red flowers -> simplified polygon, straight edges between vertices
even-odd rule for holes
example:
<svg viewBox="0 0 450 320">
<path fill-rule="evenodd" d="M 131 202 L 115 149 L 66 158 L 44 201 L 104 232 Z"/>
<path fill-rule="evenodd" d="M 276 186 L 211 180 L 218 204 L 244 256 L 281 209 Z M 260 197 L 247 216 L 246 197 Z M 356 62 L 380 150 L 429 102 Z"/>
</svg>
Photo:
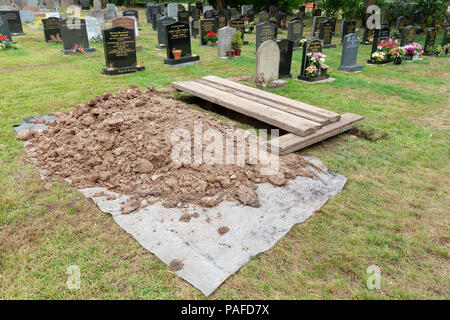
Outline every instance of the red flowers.
<svg viewBox="0 0 450 320">
<path fill-rule="evenodd" d="M 218 37 L 217 34 L 216 34 L 212 31 L 210 31 L 204 38 L 206 42 L 216 42 L 218 41 Z"/>
<path fill-rule="evenodd" d="M 5 42 L 9 42 L 9 40 L 5 35 L 1 34 L 0 35 L 0 42 L 7 41 Z"/>
</svg>

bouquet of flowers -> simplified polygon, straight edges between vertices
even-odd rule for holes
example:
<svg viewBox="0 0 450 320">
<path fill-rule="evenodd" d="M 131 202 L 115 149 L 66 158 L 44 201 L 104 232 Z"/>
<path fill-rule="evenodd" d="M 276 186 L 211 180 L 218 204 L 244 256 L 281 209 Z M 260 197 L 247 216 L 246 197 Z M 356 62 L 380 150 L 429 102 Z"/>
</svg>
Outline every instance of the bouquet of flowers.
<svg viewBox="0 0 450 320">
<path fill-rule="evenodd" d="M 383 61 L 386 59 L 386 54 L 384 52 L 380 51 L 377 51 L 372 54 L 372 59 L 378 62 L 382 62 Z"/>
<path fill-rule="evenodd" d="M 75 47 L 73 49 L 73 53 L 76 54 L 80 54 L 84 53 L 83 47 L 82 49 L 78 44 L 75 44 Z"/>
<path fill-rule="evenodd" d="M 412 43 L 403 47 L 404 51 L 405 49 L 405 54 L 411 56 L 417 55 L 418 56 L 422 55 L 424 53 L 424 49 L 423 48 L 420 44 L 416 43 Z"/>
<path fill-rule="evenodd" d="M 0 35 L 0 50 L 17 49 L 17 46 L 10 41 L 5 35 L 1 34 Z"/>
<path fill-rule="evenodd" d="M 307 54 L 308 64 L 309 66 L 305 69 L 306 75 L 310 78 L 323 74 L 327 74 L 329 70 L 329 66 L 325 64 L 326 55 L 323 55 L 325 54 L 319 52 L 313 53 L 312 54 L 311 52 Z"/>
<path fill-rule="evenodd" d="M 218 41 L 218 35 L 211 31 L 205 36 L 204 37 L 205 42 L 210 42 L 214 43 Z"/>
<path fill-rule="evenodd" d="M 405 54 L 405 49 L 402 47 L 396 47 L 393 49 L 391 49 L 390 54 L 391 57 L 396 58 L 403 58 Z"/>
</svg>

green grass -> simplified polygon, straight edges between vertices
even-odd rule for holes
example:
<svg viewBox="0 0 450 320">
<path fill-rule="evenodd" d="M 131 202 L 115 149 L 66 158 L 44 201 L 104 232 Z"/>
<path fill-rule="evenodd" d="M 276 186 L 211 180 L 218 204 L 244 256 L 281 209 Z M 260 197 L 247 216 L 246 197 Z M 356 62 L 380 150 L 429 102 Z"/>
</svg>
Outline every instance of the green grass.
<svg viewBox="0 0 450 320">
<path fill-rule="evenodd" d="M 325 49 L 335 82 L 320 84 L 308 84 L 291 79 L 288 85 L 273 92 L 340 113 L 351 112 L 366 116 L 365 125 L 390 134 L 385 139 L 373 142 L 343 134 L 300 151 L 318 157 L 333 171 L 350 178 L 344 190 L 322 208 L 323 212 L 296 226 L 268 252 L 259 255 L 233 275 L 212 295 L 211 299 L 377 299 L 450 299 L 449 266 L 449 124 L 448 119 L 450 64 L 449 57 L 424 57 L 422 61 L 399 65 L 367 66 L 361 73 L 349 74 L 337 72 L 341 48 Z M 150 299 L 205 298 L 201 293 L 179 277 L 157 258 L 145 250 L 92 203 L 65 182 L 42 182 L 12 128 L 26 117 L 71 110 L 78 104 L 106 91 L 114 91 L 134 84 L 144 88 L 149 85 L 159 88 L 168 87 L 172 81 L 192 79 L 211 74 L 223 77 L 253 75 L 255 62 L 255 37 L 245 35 L 251 44 L 243 48 L 243 58 L 231 60 L 216 59 L 217 48 L 199 47 L 198 40 L 192 40 L 192 51 L 201 57 L 202 64 L 179 69 L 163 65 L 165 51 L 156 51 L 156 34 L 148 24 L 143 24 L 139 42 L 144 48 L 138 55 L 138 62 L 146 67 L 145 72 L 113 77 L 99 74 L 104 65 L 103 47 L 97 44 L 97 53 L 82 56 L 64 57 L 60 54 L 61 45 L 44 44 L 42 31 L 25 27 L 26 35 L 14 38 L 22 45 L 20 50 L 0 53 L 1 88 L 0 111 L 0 298 L 63 299 Z M 66 268 L 77 264 L 81 270 L 81 290 L 68 291 Z M 366 268 L 374 264 L 381 268 L 381 290 L 368 290 Z M 369 55 L 370 46 L 360 46 L 358 62 L 364 64 Z M 294 74 L 299 74 L 301 51 L 295 51 L 292 67 Z M 416 41 L 423 43 L 425 38 L 421 35 Z M 311 34 L 308 26 L 304 35 Z"/>
</svg>

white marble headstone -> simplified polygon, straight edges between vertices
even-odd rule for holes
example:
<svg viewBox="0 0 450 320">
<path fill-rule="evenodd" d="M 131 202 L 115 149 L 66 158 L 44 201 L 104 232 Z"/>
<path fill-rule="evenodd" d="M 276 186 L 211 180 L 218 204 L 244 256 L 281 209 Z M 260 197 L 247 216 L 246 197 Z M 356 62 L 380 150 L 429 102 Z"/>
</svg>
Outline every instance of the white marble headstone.
<svg viewBox="0 0 450 320">
<path fill-rule="evenodd" d="M 255 80 L 258 82 L 265 82 L 263 83 L 268 84 L 273 81 L 278 80 L 279 73 L 280 53 L 279 48 L 276 42 L 272 40 L 267 40 L 260 45 L 257 51 L 256 56 L 256 69 Z"/>
<path fill-rule="evenodd" d="M 90 41 L 94 38 L 101 36 L 101 29 L 99 21 L 95 17 L 91 17 L 89 16 L 85 18 L 87 32 L 88 36 L 88 40 Z"/>
<path fill-rule="evenodd" d="M 178 4 L 174 3 L 169 3 L 167 7 L 168 11 L 168 17 L 171 17 L 176 19 L 178 15 Z"/>
<path fill-rule="evenodd" d="M 228 27 L 224 27 L 218 30 L 218 57 L 221 58 L 227 58 L 227 51 L 231 49 L 232 47 L 231 42 L 234 37 L 237 30 L 236 28 Z"/>
</svg>

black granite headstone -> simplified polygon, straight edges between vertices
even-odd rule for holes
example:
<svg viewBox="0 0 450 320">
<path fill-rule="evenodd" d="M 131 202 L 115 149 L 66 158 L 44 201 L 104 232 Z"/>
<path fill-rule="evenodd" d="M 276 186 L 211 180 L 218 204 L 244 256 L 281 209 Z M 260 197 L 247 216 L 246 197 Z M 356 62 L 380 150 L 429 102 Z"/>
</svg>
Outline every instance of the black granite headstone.
<svg viewBox="0 0 450 320">
<path fill-rule="evenodd" d="M 191 37 L 197 38 L 198 34 L 199 36 L 200 24 L 200 19 L 195 18 L 191 20 Z"/>
<path fill-rule="evenodd" d="M 326 20 L 326 17 L 324 16 L 315 16 L 313 20 L 312 33 L 312 35 L 313 37 L 317 37 L 320 29 L 320 25 L 322 21 Z"/>
<path fill-rule="evenodd" d="M 262 22 L 264 23 L 257 24 L 256 27 L 256 51 L 257 51 L 260 45 L 264 42 L 268 40 L 272 40 L 275 39 L 274 36 L 274 25 L 269 22 Z"/>
<path fill-rule="evenodd" d="M 165 26 L 172 23 L 176 21 L 176 20 L 170 17 L 163 17 L 157 20 L 157 33 L 158 43 L 156 47 L 158 49 L 165 49 L 166 47 L 166 42 L 165 44 L 166 38 L 166 33 Z"/>
<path fill-rule="evenodd" d="M 192 55 L 191 49 L 190 36 L 190 32 L 188 23 L 180 22 L 175 22 L 165 26 L 166 30 L 166 43 L 167 59 L 164 60 L 164 63 L 170 65 L 179 65 L 179 64 L 198 61 L 200 56 Z M 174 59 L 173 50 L 182 50 L 180 59 Z"/>
<path fill-rule="evenodd" d="M 450 43 L 450 34 L 449 36 L 450 27 L 447 27 L 445 30 L 444 34 L 441 44 L 442 48 L 443 47 Z"/>
<path fill-rule="evenodd" d="M 354 33 L 355 33 L 356 29 L 356 21 L 354 20 L 348 20 L 344 19 L 342 22 L 341 29 L 342 36 L 341 41 L 342 44 L 344 39 L 344 38 L 347 34 Z"/>
<path fill-rule="evenodd" d="M 333 31 L 333 22 L 329 19 L 328 19 L 321 22 L 319 32 L 319 39 L 324 41 L 323 42 L 323 48 L 334 48 L 337 46 L 332 43 Z"/>
<path fill-rule="evenodd" d="M 45 41 L 48 42 L 57 42 L 61 41 L 60 28 L 60 19 L 56 17 L 50 17 L 46 19 L 41 20 L 43 21 L 42 22 L 44 30 Z"/>
<path fill-rule="evenodd" d="M 431 28 L 427 30 L 425 42 L 424 51 L 423 55 L 430 55 L 434 54 L 435 44 L 437 34 L 438 30 L 437 28 Z"/>
<path fill-rule="evenodd" d="M 178 22 L 189 23 L 189 15 L 188 11 L 184 10 L 182 11 L 178 11 Z"/>
<path fill-rule="evenodd" d="M 303 47 L 302 58 L 300 76 L 299 74 L 298 79 L 303 80 L 309 81 L 314 80 L 324 79 L 329 77 L 328 75 L 319 77 L 316 77 L 316 79 L 311 79 L 307 76 L 306 71 L 306 70 L 309 66 L 309 62 L 308 55 L 310 53 L 322 53 L 323 49 L 323 41 L 315 38 L 309 40 L 304 42 Z"/>
<path fill-rule="evenodd" d="M 415 27 L 414 27 L 410 25 L 404 28 L 402 33 L 400 46 L 404 46 L 406 45 L 414 42 L 414 40 L 416 32 Z"/>
<path fill-rule="evenodd" d="M 60 20 L 60 25 L 61 37 L 63 44 L 64 49 L 62 51 L 63 55 L 68 55 L 72 54 L 75 47 L 77 45 L 82 48 L 86 52 L 94 52 L 95 48 L 89 47 L 88 37 L 85 20 L 76 18 L 72 18 L 70 19 L 66 19 Z"/>
<path fill-rule="evenodd" d="M 0 15 L 0 34 L 6 36 L 9 41 L 12 41 L 12 38 L 11 33 L 9 27 L 8 21 L 4 15 Z"/>
<path fill-rule="evenodd" d="M 83 10 L 89 11 L 90 9 L 90 7 L 89 0 L 80 0 L 81 8 Z"/>
<path fill-rule="evenodd" d="M 279 76 L 279 78 L 290 78 L 291 76 L 291 67 L 293 51 L 293 41 L 292 41 L 285 39 L 277 39 L 276 42 L 280 50 Z"/>
<path fill-rule="evenodd" d="M 9 27 L 11 35 L 19 35 L 24 34 L 23 32 L 21 20 L 19 11 L 0 11 L 0 15 L 4 15 L 6 18 L 8 22 Z"/>
<path fill-rule="evenodd" d="M 123 12 L 123 14 L 124 17 L 127 16 L 135 17 L 137 22 L 139 22 L 139 15 L 137 10 L 132 10 L 130 9 Z"/>
<path fill-rule="evenodd" d="M 218 30 L 228 25 L 228 21 L 225 15 L 220 15 L 215 18 L 216 22 L 216 30 Z"/>
<path fill-rule="evenodd" d="M 204 38 L 208 33 L 212 31 L 212 32 L 217 33 L 215 19 L 201 19 L 200 22 L 200 45 L 205 45 L 207 44 Z"/>
<path fill-rule="evenodd" d="M 248 45 L 249 43 L 249 42 L 244 40 L 245 28 L 245 23 L 243 19 L 231 19 L 229 23 L 229 26 L 235 28 L 240 31 L 241 31 L 241 37 L 243 41 L 243 45 Z"/>
<path fill-rule="evenodd" d="M 301 20 L 296 19 L 294 20 L 289 22 L 288 25 L 288 37 L 287 35 L 288 40 L 294 41 L 293 42 L 293 48 L 297 50 L 300 46 L 300 41 L 304 38 L 303 35 L 303 21 Z"/>
<path fill-rule="evenodd" d="M 389 26 L 387 25 L 382 25 L 380 30 L 379 35 L 378 41 L 387 40 L 391 39 L 390 38 L 390 31 L 391 31 Z"/>
<path fill-rule="evenodd" d="M 156 12 L 152 12 L 152 30 L 157 31 L 157 20 L 163 17 L 160 13 L 155 11 Z"/>
<path fill-rule="evenodd" d="M 144 70 L 145 67 L 137 65 L 136 51 L 136 47 L 134 29 L 130 29 L 122 27 L 116 27 L 108 29 L 102 31 L 106 66 L 103 70 L 102 74 L 114 75 L 130 73 Z"/>
</svg>

